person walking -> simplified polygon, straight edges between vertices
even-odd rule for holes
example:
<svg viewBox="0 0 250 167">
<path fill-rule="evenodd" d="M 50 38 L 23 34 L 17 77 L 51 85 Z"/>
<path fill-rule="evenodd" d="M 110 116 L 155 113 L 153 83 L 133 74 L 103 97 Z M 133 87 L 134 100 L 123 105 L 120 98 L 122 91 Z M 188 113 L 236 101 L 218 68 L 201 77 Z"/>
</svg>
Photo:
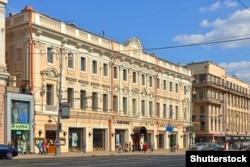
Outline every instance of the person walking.
<svg viewBox="0 0 250 167">
<path fill-rule="evenodd" d="M 39 155 L 42 155 L 42 142 L 40 140 L 37 145 L 39 151 Z"/>
<path fill-rule="evenodd" d="M 42 154 L 45 155 L 46 155 L 47 151 L 47 144 L 45 140 L 44 140 L 42 144 Z"/>
</svg>

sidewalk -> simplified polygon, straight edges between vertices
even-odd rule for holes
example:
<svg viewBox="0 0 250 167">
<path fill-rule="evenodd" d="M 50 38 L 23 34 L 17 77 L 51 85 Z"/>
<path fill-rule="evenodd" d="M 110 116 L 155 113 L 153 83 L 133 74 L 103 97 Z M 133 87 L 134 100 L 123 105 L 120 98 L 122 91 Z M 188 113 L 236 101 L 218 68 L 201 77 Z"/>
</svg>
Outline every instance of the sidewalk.
<svg viewBox="0 0 250 167">
<path fill-rule="evenodd" d="M 84 152 L 62 152 L 60 156 L 56 156 L 53 154 L 42 155 L 34 154 L 20 154 L 16 157 L 12 158 L 15 159 L 25 159 L 48 158 L 52 158 L 59 157 L 57 158 L 70 157 L 76 157 L 93 156 L 118 156 L 123 155 L 121 156 L 132 155 L 146 155 L 150 154 L 159 155 L 184 155 L 186 151 L 182 150 L 175 152 L 169 152 L 169 150 L 158 150 L 153 152 L 149 152 L 147 151 L 146 153 L 142 152 L 120 152 L 122 153 L 117 152 L 99 151 L 83 153 Z"/>
</svg>

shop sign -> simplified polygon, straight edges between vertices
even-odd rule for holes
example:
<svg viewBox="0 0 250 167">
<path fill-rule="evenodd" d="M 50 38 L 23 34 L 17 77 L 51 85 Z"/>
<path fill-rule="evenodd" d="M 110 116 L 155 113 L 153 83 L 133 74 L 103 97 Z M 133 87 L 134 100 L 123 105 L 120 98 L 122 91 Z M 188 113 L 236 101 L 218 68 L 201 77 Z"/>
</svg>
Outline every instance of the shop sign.
<svg viewBox="0 0 250 167">
<path fill-rule="evenodd" d="M 129 121 L 117 121 L 117 124 L 129 124 Z"/>
<path fill-rule="evenodd" d="M 29 124 L 21 124 L 13 123 L 15 124 L 11 124 L 11 130 L 30 130 L 30 128 Z"/>
</svg>

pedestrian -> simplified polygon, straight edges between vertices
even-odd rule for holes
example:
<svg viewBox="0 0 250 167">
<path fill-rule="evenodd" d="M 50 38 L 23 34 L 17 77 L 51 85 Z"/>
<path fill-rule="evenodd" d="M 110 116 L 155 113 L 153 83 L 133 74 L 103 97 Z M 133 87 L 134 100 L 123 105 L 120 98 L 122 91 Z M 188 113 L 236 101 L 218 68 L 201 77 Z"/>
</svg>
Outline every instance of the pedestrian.
<svg viewBox="0 0 250 167">
<path fill-rule="evenodd" d="M 40 140 L 37 145 L 39 151 L 39 155 L 42 155 L 42 142 Z"/>
<path fill-rule="evenodd" d="M 42 144 L 42 154 L 45 155 L 46 155 L 47 151 L 47 144 L 45 140 L 44 140 Z"/>
<path fill-rule="evenodd" d="M 83 140 L 82 147 L 83 153 L 86 153 L 86 144 L 85 140 Z"/>
<path fill-rule="evenodd" d="M 176 148 L 178 152 L 179 147 L 179 143 L 177 143 Z"/>
</svg>

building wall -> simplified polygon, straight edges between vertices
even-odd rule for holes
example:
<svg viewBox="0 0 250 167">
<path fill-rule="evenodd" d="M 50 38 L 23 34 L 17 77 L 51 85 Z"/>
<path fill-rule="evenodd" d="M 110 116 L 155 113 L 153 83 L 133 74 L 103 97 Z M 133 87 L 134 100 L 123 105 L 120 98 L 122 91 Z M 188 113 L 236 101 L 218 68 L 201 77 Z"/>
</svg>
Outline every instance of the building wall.
<svg viewBox="0 0 250 167">
<path fill-rule="evenodd" d="M 116 141 L 129 143 L 135 135 L 134 130 L 135 127 L 146 127 L 148 135 L 142 137 L 141 142 L 146 139 L 157 149 L 161 148 L 165 149 L 169 148 L 171 139 L 175 143 L 179 143 L 180 148 L 187 147 L 188 140 L 185 128 L 190 125 L 190 116 L 183 115 L 190 115 L 190 105 L 185 99 L 190 99 L 190 95 L 191 75 L 191 71 L 186 68 L 180 66 L 158 58 L 154 55 L 147 54 L 141 51 L 142 46 L 139 40 L 135 38 L 126 41 L 124 45 L 109 39 L 101 37 L 78 28 L 64 23 L 42 14 L 32 11 L 31 7 L 26 7 L 22 13 L 10 17 L 6 19 L 7 30 L 7 39 L 8 69 L 11 75 L 17 76 L 17 85 L 22 85 L 22 80 L 27 80 L 34 96 L 34 106 L 35 114 L 34 121 L 36 124 L 34 131 L 35 138 L 46 138 L 47 132 L 55 130 L 53 125 L 57 124 L 58 100 L 58 90 L 60 83 L 59 77 L 60 73 L 60 62 L 62 62 L 62 94 L 63 102 L 69 102 L 72 98 L 71 115 L 70 119 L 61 119 L 62 125 L 61 142 L 65 142 L 62 146 L 62 152 L 75 151 L 76 147 L 72 141 L 77 137 L 77 142 L 84 140 L 87 145 L 87 151 L 96 151 L 100 150 L 113 151 L 116 149 Z M 86 64 L 85 70 L 81 70 L 81 57 L 85 58 Z M 25 28 L 29 28 L 28 24 L 19 25 L 26 23 L 30 19 L 32 20 L 31 33 Z M 166 131 L 166 126 L 174 126 L 174 132 L 170 133 Z M 69 68 L 68 60 L 73 59 L 73 68 Z M 86 91 L 86 96 L 82 99 L 80 94 L 81 90 Z M 133 99 L 137 100 L 135 113 L 133 110 Z M 81 108 L 80 102 L 84 99 L 86 102 L 86 106 Z M 103 137 L 102 143 L 94 142 L 98 140 L 98 135 Z M 133 73 L 136 72 L 136 82 L 133 84 Z M 152 102 L 152 114 L 150 114 L 149 102 Z M 104 101 L 103 93 L 108 96 L 107 102 Z M 53 62 L 49 62 L 48 56 L 53 57 Z M 72 91 L 72 97 L 69 97 L 69 87 Z M 103 75 L 105 67 L 107 70 L 107 76 Z M 142 86 L 142 76 L 144 76 L 145 84 Z M 163 109 L 163 104 L 166 104 L 165 115 Z M 17 58 L 17 50 L 22 53 Z M 148 84 L 152 77 L 152 87 Z M 113 104 L 117 101 L 118 110 Z M 117 78 L 110 77 L 117 73 Z M 159 82 L 159 88 L 157 87 L 157 78 Z M 47 123 L 50 118 L 53 123 Z M 96 66 L 96 73 L 92 70 Z M 105 104 L 107 105 L 107 110 L 104 110 Z M 144 100 L 146 106 L 142 106 Z M 170 119 L 170 113 L 174 116 Z M 40 129 L 43 133 L 39 135 Z M 14 61 L 16 57 L 19 61 Z M 170 92 L 170 82 L 172 87 Z M 123 105 L 126 101 L 128 105 Z M 169 110 L 172 105 L 172 111 Z M 77 146 L 81 145 L 81 141 Z M 97 146 L 101 144 L 101 148 Z"/>
<path fill-rule="evenodd" d="M 195 129 L 197 134 L 216 136 L 220 137 L 224 137 L 224 141 L 226 136 L 242 136 L 248 140 L 250 134 L 249 123 L 250 125 L 249 106 L 249 92 L 250 94 L 249 84 L 242 81 L 233 76 L 227 75 L 225 69 L 211 62 L 203 62 L 188 64 L 188 68 L 194 71 L 194 76 L 193 89 L 196 89 L 196 94 L 194 98 L 194 109 L 195 121 L 194 119 L 196 125 Z M 206 122 L 203 127 L 202 122 Z"/>
</svg>

